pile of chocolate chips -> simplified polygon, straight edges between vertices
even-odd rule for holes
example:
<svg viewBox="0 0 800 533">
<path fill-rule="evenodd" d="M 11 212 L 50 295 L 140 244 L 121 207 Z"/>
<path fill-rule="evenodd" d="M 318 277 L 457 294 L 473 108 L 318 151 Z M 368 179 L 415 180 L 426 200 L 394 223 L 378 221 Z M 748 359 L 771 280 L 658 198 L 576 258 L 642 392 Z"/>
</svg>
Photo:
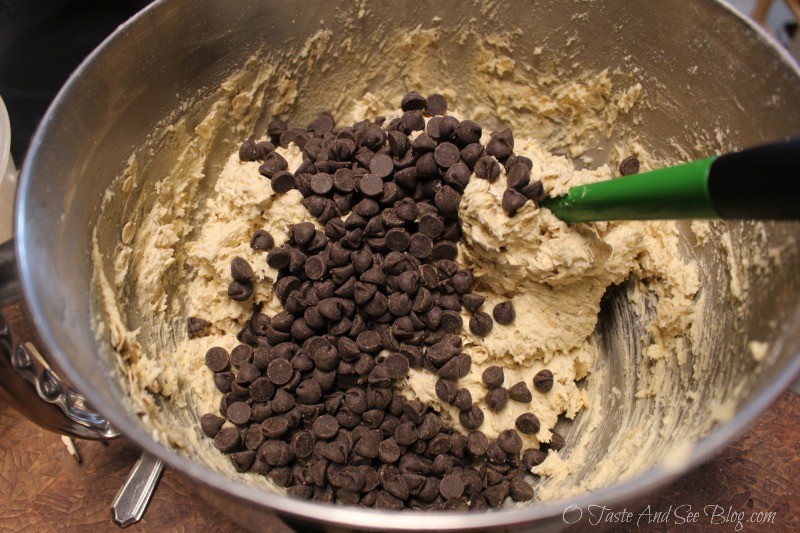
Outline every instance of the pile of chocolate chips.
<svg viewBox="0 0 800 533">
<path fill-rule="evenodd" d="M 530 182 L 531 160 L 513 154 L 514 139 L 510 129 L 495 133 L 485 147 L 480 144 L 482 129 L 477 123 L 446 116 L 447 102 L 440 94 L 425 98 L 413 91 L 402 98 L 403 115 L 385 125 L 382 119 L 337 129 L 330 114 L 323 113 L 306 129 L 290 129 L 276 119 L 267 128 L 272 142 L 245 141 L 240 150 L 241 161 L 262 161 L 259 170 L 278 193 L 297 188 L 309 213 L 325 226 L 322 232 L 309 222 L 293 225 L 288 243 L 278 248 L 269 232 L 257 230 L 250 246 L 267 252 L 265 261 L 280 272 L 274 290 L 285 309 L 271 318 L 255 306 L 253 316 L 237 335 L 240 344 L 230 352 L 215 346 L 205 356 L 222 396 L 220 415 L 206 414 L 201 419 L 202 429 L 220 451 L 227 453 L 237 470 L 265 474 L 295 497 L 388 509 L 482 509 L 498 507 L 509 496 L 516 501 L 530 500 L 534 493 L 524 474 L 545 458 L 545 450 L 525 449 L 518 431 L 510 428 L 491 441 L 480 429 L 485 415 L 458 381 L 470 371 L 471 357 L 462 351 L 462 307 L 472 313 L 468 326 L 475 335 L 490 335 L 493 317 L 481 309 L 485 298 L 472 292 L 474 274 L 455 263 L 461 231 L 458 210 L 463 192 L 473 174 L 481 179 L 496 180 L 505 165 L 509 186 L 503 197 L 503 208 L 512 216 L 527 200 L 542 200 L 542 182 Z M 399 393 L 394 384 L 405 378 L 410 368 L 423 368 L 437 375 L 436 395 L 459 409 L 461 425 L 472 431 L 467 437 L 447 425 L 431 407 Z M 484 374 L 488 407 L 500 411 L 508 401 L 531 402 L 531 392 L 523 381 L 505 390 L 503 370 L 496 366 Z M 243 258 L 232 261 L 229 298 L 248 301 L 253 295 L 253 268 Z M 293 175 L 273 146 L 293 143 L 303 150 L 304 161 Z M 498 323 L 511 324 L 516 316 L 511 301 L 494 307 L 493 316 Z M 528 412 L 516 421 L 517 430 L 535 435 L 540 421 Z M 552 388 L 553 374 L 542 370 L 531 383 L 543 393 Z M 191 335 L 198 335 L 204 324 L 190 319 Z M 564 439 L 555 434 L 549 446 L 559 450 Z"/>
</svg>

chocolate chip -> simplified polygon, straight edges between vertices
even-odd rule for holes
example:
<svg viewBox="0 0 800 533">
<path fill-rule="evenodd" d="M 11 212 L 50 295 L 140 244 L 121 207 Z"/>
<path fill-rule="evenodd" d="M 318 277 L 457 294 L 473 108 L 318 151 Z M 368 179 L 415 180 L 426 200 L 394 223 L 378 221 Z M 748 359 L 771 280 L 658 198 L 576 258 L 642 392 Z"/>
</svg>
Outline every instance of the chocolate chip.
<svg viewBox="0 0 800 533">
<path fill-rule="evenodd" d="M 468 411 L 472 408 L 472 396 L 470 391 L 466 388 L 460 388 L 456 393 L 453 403 L 453 405 L 463 412 Z"/>
<path fill-rule="evenodd" d="M 233 423 L 237 425 L 243 425 L 250 420 L 251 412 L 250 406 L 244 402 L 235 402 L 228 407 L 227 414 L 228 419 Z"/>
<path fill-rule="evenodd" d="M 366 353 L 375 354 L 381 350 L 382 344 L 380 334 L 374 331 L 365 331 L 358 335 L 356 341 L 360 350 Z"/>
<path fill-rule="evenodd" d="M 474 294 L 464 294 L 461 298 L 461 302 L 464 307 L 469 311 L 473 313 L 477 311 L 481 307 L 485 300 L 485 297 L 479 295 L 472 293 Z"/>
<path fill-rule="evenodd" d="M 323 113 L 317 116 L 313 122 L 311 127 L 314 132 L 321 136 L 331 132 L 334 126 L 334 122 L 331 116 Z"/>
<path fill-rule="evenodd" d="M 444 259 L 451 260 L 455 260 L 458 254 L 458 249 L 455 243 L 450 241 L 442 241 L 435 244 L 431 255 L 434 260 L 439 260 Z"/>
<path fill-rule="evenodd" d="M 406 376 L 409 370 L 409 363 L 405 356 L 398 353 L 394 353 L 389 355 L 383 362 L 388 372 L 388 376 L 392 379 L 400 379 Z"/>
<path fill-rule="evenodd" d="M 427 405 L 418 400 L 412 399 L 404 402 L 402 408 L 402 415 L 415 425 L 421 424 L 427 408 Z"/>
<path fill-rule="evenodd" d="M 474 172 L 476 177 L 493 182 L 498 178 L 501 172 L 501 167 L 495 158 L 489 155 L 480 157 L 474 165 Z"/>
<path fill-rule="evenodd" d="M 509 488 L 508 483 L 504 481 L 498 484 L 485 489 L 482 494 L 490 508 L 496 508 L 500 506 L 508 495 L 509 493 Z"/>
<path fill-rule="evenodd" d="M 300 383 L 295 391 L 297 399 L 300 403 L 308 405 L 314 404 L 320 400 L 322 396 L 322 390 L 318 382 L 312 379 L 305 379 Z"/>
<path fill-rule="evenodd" d="M 231 452 L 236 449 L 240 442 L 239 432 L 238 429 L 232 427 L 228 427 L 220 430 L 214 437 L 214 446 L 219 450 L 225 453 Z"/>
<path fill-rule="evenodd" d="M 518 502 L 529 501 L 534 497 L 534 491 L 530 484 L 526 482 L 522 476 L 517 476 L 512 478 L 509 484 L 509 491 L 513 500 Z"/>
<path fill-rule="evenodd" d="M 460 150 L 456 145 L 448 142 L 445 142 L 438 145 L 434 152 L 434 159 L 437 165 L 444 169 L 448 169 L 460 161 Z"/>
<path fill-rule="evenodd" d="M 242 282 L 249 282 L 252 278 L 254 274 L 253 270 L 249 263 L 244 258 L 236 256 L 232 261 L 230 269 L 233 279 Z"/>
<path fill-rule="evenodd" d="M 215 385 L 219 391 L 223 393 L 227 393 L 231 391 L 231 387 L 233 383 L 235 378 L 233 373 L 229 371 L 225 372 L 215 373 L 214 377 L 214 381 Z"/>
<path fill-rule="evenodd" d="M 460 194 L 448 185 L 439 189 L 435 196 L 435 202 L 436 206 L 443 215 L 456 215 L 462 198 L 461 194 Z"/>
<path fill-rule="evenodd" d="M 382 128 L 376 125 L 370 125 L 366 131 L 362 143 L 363 146 L 373 151 L 376 151 L 382 148 L 387 139 L 386 134 Z M 358 161 L 358 152 L 355 157 Z M 363 166 L 368 167 L 368 164 Z"/>
<path fill-rule="evenodd" d="M 485 455 L 489 445 L 489 440 L 483 432 L 479 431 L 472 431 L 467 438 L 467 451 L 475 457 L 479 457 Z"/>
<path fill-rule="evenodd" d="M 356 188 L 356 180 L 354 172 L 350 169 L 347 168 L 337 169 L 332 178 L 332 183 L 335 190 L 344 193 L 352 193 Z"/>
<path fill-rule="evenodd" d="M 379 153 L 374 156 L 370 162 L 369 168 L 372 175 L 376 176 L 381 179 L 387 178 L 392 175 L 394 168 L 394 163 L 389 155 Z"/>
<path fill-rule="evenodd" d="M 491 410 L 496 412 L 502 410 L 508 402 L 509 397 L 509 393 L 507 389 L 502 387 L 491 389 L 486 395 L 485 400 L 488 406 Z"/>
<path fill-rule="evenodd" d="M 526 384 L 521 381 L 509 388 L 509 398 L 518 402 L 527 403 L 532 402 L 532 395 Z"/>
<path fill-rule="evenodd" d="M 432 254 L 434 247 L 432 239 L 427 235 L 423 233 L 415 233 L 409 240 L 408 249 L 411 255 L 419 259 L 424 259 L 428 257 Z"/>
<path fill-rule="evenodd" d="M 331 143 L 328 148 L 328 156 L 330 161 L 340 162 L 339 164 L 345 163 L 345 164 L 350 162 L 355 154 L 356 148 L 355 142 L 351 139 L 345 138 L 339 138 Z M 334 168 L 338 165 L 333 164 L 330 168 Z"/>
<path fill-rule="evenodd" d="M 393 437 L 384 440 L 379 443 L 378 452 L 378 457 L 381 462 L 388 464 L 394 463 L 398 461 L 402 453 L 400 447 Z"/>
<path fill-rule="evenodd" d="M 482 129 L 480 125 L 470 120 L 464 120 L 459 123 L 455 130 L 455 136 L 458 142 L 462 147 L 470 144 L 479 142 L 482 134 Z"/>
<path fill-rule="evenodd" d="M 421 95 L 414 91 L 412 91 L 405 94 L 402 99 L 401 104 L 401 109 L 404 111 L 417 110 L 421 110 L 425 109 L 426 103 L 426 99 Z"/>
<path fill-rule="evenodd" d="M 267 368 L 267 376 L 270 382 L 276 385 L 283 385 L 289 382 L 294 371 L 290 362 L 285 359 L 275 359 L 270 362 Z"/>
<path fill-rule="evenodd" d="M 288 464 L 294 459 L 294 455 L 289 444 L 280 440 L 267 440 L 259 449 L 257 453 L 268 465 L 275 466 L 284 466 Z"/>
<path fill-rule="evenodd" d="M 281 302 L 285 303 L 290 293 L 300 288 L 301 282 L 296 276 L 287 276 L 278 280 L 278 281 L 275 285 L 275 292 Z"/>
<path fill-rule="evenodd" d="M 253 461 L 256 457 L 256 452 L 251 450 L 247 450 L 242 452 L 233 453 L 230 455 L 231 461 L 233 465 L 237 472 L 247 472 L 250 468 L 253 463 Z"/>
<path fill-rule="evenodd" d="M 546 453 L 538 449 L 531 448 L 526 450 L 523 452 L 522 463 L 528 470 L 542 463 L 546 459 L 547 455 Z"/>
<path fill-rule="evenodd" d="M 323 257 L 316 255 L 307 260 L 304 267 L 305 274 L 312 280 L 321 280 L 327 272 L 327 265 Z"/>
<path fill-rule="evenodd" d="M 487 313 L 480 311 L 476 311 L 470 319 L 469 324 L 470 331 L 476 335 L 482 337 L 484 337 L 490 333 L 493 327 L 493 322 L 491 317 Z"/>
<path fill-rule="evenodd" d="M 450 404 L 455 401 L 458 390 L 457 384 L 453 381 L 445 379 L 438 379 L 435 385 L 435 391 L 438 398 L 444 402 Z"/>
<path fill-rule="evenodd" d="M 305 246 L 309 244 L 314 237 L 316 230 L 316 228 L 312 222 L 303 222 L 302 223 L 294 224 L 291 228 L 292 238 L 295 243 L 300 246 Z"/>
<path fill-rule="evenodd" d="M 211 325 L 209 321 L 196 317 L 187 317 L 187 332 L 189 338 L 194 338 L 203 335 Z"/>
<path fill-rule="evenodd" d="M 316 442 L 316 440 L 310 432 L 306 431 L 301 431 L 296 433 L 292 436 L 291 443 L 292 451 L 296 457 L 304 459 L 311 456 Z"/>
<path fill-rule="evenodd" d="M 376 492 L 377 494 L 374 506 L 376 509 L 389 510 L 402 510 L 404 506 L 403 501 L 385 491 Z"/>
<path fill-rule="evenodd" d="M 288 167 L 288 163 L 281 155 L 276 152 L 271 152 L 259 167 L 259 172 L 264 176 L 271 179 L 277 173 L 284 170 Z"/>
<path fill-rule="evenodd" d="M 425 108 L 429 115 L 443 115 L 447 110 L 447 102 L 445 98 L 440 94 L 432 94 L 427 97 Z"/>
<path fill-rule="evenodd" d="M 436 343 L 429 347 L 424 356 L 436 366 L 441 366 L 451 359 L 458 351 L 453 345 L 444 341 Z"/>
<path fill-rule="evenodd" d="M 332 178 L 328 173 L 320 172 L 313 175 L 310 181 L 310 188 L 315 194 L 322 195 L 327 195 L 333 189 L 333 182 Z"/>
<path fill-rule="evenodd" d="M 384 182 L 379 176 L 372 174 L 366 174 L 358 183 L 358 188 L 360 192 L 366 196 L 373 197 L 379 196 L 383 191 Z"/>
<path fill-rule="evenodd" d="M 412 422 L 403 422 L 394 430 L 394 438 L 399 445 L 408 446 L 414 443 L 418 438 L 418 433 L 416 428 Z"/>
<path fill-rule="evenodd" d="M 236 301 L 246 301 L 253 295 L 253 287 L 251 283 L 233 280 L 229 285 L 227 293 L 229 298 Z"/>
<path fill-rule="evenodd" d="M 220 347 L 212 347 L 206 352 L 205 361 L 206 366 L 213 372 L 221 372 L 228 369 L 229 361 L 229 356 L 226 350 Z"/>
<path fill-rule="evenodd" d="M 639 173 L 640 169 L 640 163 L 638 159 L 635 155 L 632 155 L 627 157 L 620 163 L 619 170 L 620 175 L 625 176 Z"/>
<path fill-rule="evenodd" d="M 444 181 L 458 191 L 463 191 L 468 185 L 472 173 L 464 163 L 458 162 L 448 168 L 445 174 Z"/>
<path fill-rule="evenodd" d="M 494 157 L 499 160 L 506 160 L 513 152 L 513 137 L 510 143 L 506 137 L 498 134 L 499 135 L 493 135 L 486 147 L 486 153 L 489 155 Z M 510 130 L 503 130 L 505 131 L 510 133 Z"/>
<path fill-rule="evenodd" d="M 463 320 L 459 312 L 452 310 L 442 310 L 441 317 L 439 324 L 439 330 L 448 333 L 458 333 L 461 331 L 463 324 Z M 460 304 L 456 296 L 455 302 L 459 304 L 460 308 Z M 444 302 L 443 300 L 442 307 L 444 307 Z M 444 301 L 445 297 L 442 298 Z"/>
<path fill-rule="evenodd" d="M 422 112 L 418 110 L 411 110 L 403 113 L 400 119 L 400 123 L 399 124 L 401 128 L 406 134 L 410 134 L 414 131 L 424 130 L 425 126 L 425 121 Z"/>
<path fill-rule="evenodd" d="M 423 188 L 427 186 L 435 188 L 439 184 L 438 180 L 430 178 L 438 177 L 438 167 L 435 161 L 434 154 L 430 152 L 423 153 L 417 160 L 415 167 L 416 166 L 418 178 L 428 178 L 417 185 L 422 188 L 421 190 L 423 195 L 430 196 L 431 190 Z"/>
<path fill-rule="evenodd" d="M 511 188 L 508 188 L 504 191 L 501 203 L 504 210 L 509 216 L 514 216 L 517 212 L 528 200 L 523 194 L 516 190 Z"/>
<path fill-rule="evenodd" d="M 406 230 L 402 228 L 393 228 L 386 233 L 386 244 L 389 249 L 395 251 L 405 251 L 409 246 L 411 238 Z"/>
<path fill-rule="evenodd" d="M 481 408 L 474 404 L 471 409 L 467 411 L 462 411 L 459 415 L 459 421 L 465 428 L 474 430 L 481 426 L 484 420 L 484 414 Z"/>
<path fill-rule="evenodd" d="M 274 394 L 275 390 L 273 384 L 265 377 L 259 377 L 252 382 L 249 387 L 249 393 L 252 399 L 256 402 L 265 402 L 270 400 Z"/>
<path fill-rule="evenodd" d="M 536 374 L 533 379 L 533 384 L 536 389 L 540 392 L 544 393 L 548 392 L 552 389 L 554 381 L 553 375 L 551 371 L 547 369 L 543 369 Z"/>
<path fill-rule="evenodd" d="M 295 179 L 291 172 L 285 171 L 279 171 L 273 174 L 270 184 L 274 192 L 281 194 L 286 193 L 295 188 Z"/>
<path fill-rule="evenodd" d="M 502 368 L 498 366 L 491 366 L 486 368 L 482 374 L 482 380 L 486 386 L 492 389 L 499 387 L 501 387 L 504 382 L 504 372 Z"/>
<path fill-rule="evenodd" d="M 259 230 L 255 231 L 251 240 L 250 245 L 252 249 L 257 250 L 264 251 L 268 251 L 272 249 L 274 245 L 274 239 L 270 233 L 265 230 Z"/>
<path fill-rule="evenodd" d="M 248 385 L 260 376 L 260 371 L 253 365 L 247 362 L 245 362 L 239 365 L 239 370 L 236 375 L 235 382 L 241 384 L 248 384 Z"/>
<path fill-rule="evenodd" d="M 289 422 L 287 417 L 283 415 L 278 415 L 265 419 L 260 425 L 261 432 L 266 438 L 271 439 L 281 438 L 289 429 Z"/>
<path fill-rule="evenodd" d="M 264 161 L 269 155 L 271 153 L 275 151 L 275 146 L 271 143 L 267 141 L 259 141 L 255 146 L 258 160 Z"/>
<path fill-rule="evenodd" d="M 404 476 L 398 475 L 388 480 L 383 484 L 385 491 L 400 500 L 407 500 L 409 496 L 409 491 L 408 484 Z"/>
<path fill-rule="evenodd" d="M 427 133 L 423 133 L 418 136 L 412 143 L 412 149 L 414 153 L 421 154 L 434 151 L 436 149 L 437 145 L 436 141 Z M 430 128 L 430 123 L 435 120 L 435 118 L 428 122 Z"/>
<path fill-rule="evenodd" d="M 512 323 L 515 319 L 516 315 L 512 301 L 506 301 L 498 304 L 494 307 L 492 314 L 495 321 L 500 324 L 507 325 Z"/>
<path fill-rule="evenodd" d="M 544 190 L 543 184 L 541 180 L 534 182 L 529 184 L 523 187 L 519 190 L 521 194 L 530 200 L 539 203 L 546 198 L 546 194 Z"/>
<path fill-rule="evenodd" d="M 439 142 L 443 143 L 447 141 L 452 139 L 455 135 L 455 131 L 458 125 L 458 120 L 451 116 L 441 117 L 441 120 L 438 125 L 438 138 Z"/>
<path fill-rule="evenodd" d="M 225 421 L 225 419 L 210 413 L 201 416 L 200 422 L 203 433 L 210 438 L 214 438 L 220 431 Z"/>
<path fill-rule="evenodd" d="M 240 161 L 249 162 L 258 160 L 258 153 L 256 148 L 256 144 L 253 140 L 249 139 L 244 141 L 240 147 L 239 151 L 239 155 Z"/>
<path fill-rule="evenodd" d="M 253 314 L 250 320 L 250 324 L 257 335 L 262 336 L 266 335 L 266 332 L 272 320 L 266 315 L 259 312 Z"/>
<path fill-rule="evenodd" d="M 327 414 L 321 416 L 314 421 L 312 425 L 312 430 L 315 436 L 320 439 L 329 440 L 336 436 L 339 430 L 339 422 L 332 416 Z"/>
<path fill-rule="evenodd" d="M 501 432 L 498 436 L 497 441 L 500 447 L 508 454 L 518 454 L 522 449 L 522 440 L 516 430 L 512 429 L 508 429 Z"/>
<path fill-rule="evenodd" d="M 396 157 L 403 157 L 410 147 L 410 142 L 408 136 L 399 131 L 390 131 L 388 134 L 388 141 L 391 152 Z"/>
<path fill-rule="evenodd" d="M 557 450 L 561 450 L 565 444 L 565 440 L 563 436 L 559 433 L 553 430 L 549 443 L 547 443 L 549 448 Z"/>
<path fill-rule="evenodd" d="M 278 118 L 272 118 L 267 127 L 267 134 L 271 137 L 277 137 L 287 130 L 287 126 L 285 122 Z"/>
<path fill-rule="evenodd" d="M 526 186 L 530 183 L 530 170 L 524 163 L 517 163 L 512 166 L 510 166 L 507 175 L 507 183 L 509 187 L 519 190 Z"/>
<path fill-rule="evenodd" d="M 531 413 L 524 413 L 517 418 L 515 422 L 517 429 L 523 433 L 531 435 L 538 433 L 540 429 L 540 423 L 537 417 Z"/>
<path fill-rule="evenodd" d="M 474 169 L 477 163 L 484 155 L 484 148 L 477 142 L 466 145 L 461 151 L 461 159 L 466 166 L 470 169 Z"/>
<path fill-rule="evenodd" d="M 310 355 L 318 370 L 325 372 L 330 372 L 337 368 L 340 360 L 338 352 L 334 346 L 329 342 L 323 339 L 322 342 L 313 345 L 309 345 Z"/>
</svg>

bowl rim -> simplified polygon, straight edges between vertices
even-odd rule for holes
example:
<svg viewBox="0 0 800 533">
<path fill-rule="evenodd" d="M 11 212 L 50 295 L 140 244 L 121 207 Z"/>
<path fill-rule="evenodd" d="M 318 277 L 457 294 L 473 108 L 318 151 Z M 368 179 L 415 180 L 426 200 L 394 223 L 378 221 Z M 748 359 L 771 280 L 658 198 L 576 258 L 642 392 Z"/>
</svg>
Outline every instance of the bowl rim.
<svg viewBox="0 0 800 533">
<path fill-rule="evenodd" d="M 507 508 L 485 513 L 430 511 L 388 511 L 309 502 L 265 491 L 207 468 L 159 442 L 125 413 L 103 403 L 93 392 L 88 382 L 72 365 L 51 327 L 43 319 L 44 295 L 34 282 L 26 243 L 28 238 L 25 221 L 31 215 L 26 201 L 33 193 L 31 186 L 34 160 L 48 135 L 53 117 L 77 89 L 84 74 L 107 49 L 170 1 L 156 0 L 121 25 L 84 59 L 57 94 L 37 128 L 22 166 L 15 212 L 15 247 L 24 300 L 36 330 L 48 353 L 57 363 L 67 377 L 114 427 L 140 447 L 204 486 L 256 505 L 268 507 L 282 515 L 329 525 L 370 529 L 379 524 L 381 529 L 389 531 L 417 529 L 422 531 L 467 530 L 518 526 L 541 520 L 562 518 L 569 509 L 601 504 L 613 508 L 630 501 L 632 495 L 652 494 L 715 455 L 725 445 L 744 433 L 759 414 L 766 410 L 800 373 L 800 353 L 793 358 L 781 374 L 728 421 L 716 426 L 709 434 L 694 445 L 686 461 L 677 468 L 666 469 L 660 464 L 619 483 L 571 498 L 544 502 L 533 506 Z M 770 47 L 800 81 L 800 69 L 788 52 L 775 39 L 753 21 L 722 0 L 704 0 L 734 15 Z M 793 314 L 793 323 L 800 324 L 800 303 Z"/>
</svg>

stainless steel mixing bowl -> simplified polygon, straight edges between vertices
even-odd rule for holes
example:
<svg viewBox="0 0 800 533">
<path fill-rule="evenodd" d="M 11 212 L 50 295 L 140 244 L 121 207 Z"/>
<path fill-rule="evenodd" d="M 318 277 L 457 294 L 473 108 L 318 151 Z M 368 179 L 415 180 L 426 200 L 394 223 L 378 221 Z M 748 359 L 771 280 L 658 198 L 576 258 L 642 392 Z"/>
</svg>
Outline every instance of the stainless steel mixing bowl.
<svg viewBox="0 0 800 533">
<path fill-rule="evenodd" d="M 469 58 L 452 28 L 470 25 L 478 34 L 511 29 L 515 67 L 536 84 L 538 70 L 560 65 L 560 77 L 578 76 L 582 71 L 610 69 L 612 80 L 638 79 L 647 98 L 635 127 L 642 147 L 665 159 L 706 155 L 698 143 L 718 148 L 748 146 L 800 133 L 800 71 L 765 34 L 718 2 L 699 0 L 568 2 L 557 0 L 473 3 L 450 0 L 380 4 L 324 1 L 236 1 L 160 0 L 122 26 L 81 65 L 57 97 L 39 128 L 23 166 L 16 206 L 15 255 L 25 303 L 41 344 L 62 373 L 116 429 L 196 482 L 197 490 L 236 520 L 249 520 L 275 509 L 289 520 L 354 528 L 387 530 L 528 529 L 534 524 L 554 530 L 567 527 L 561 516 L 568 505 L 604 504 L 612 508 L 633 507 L 683 473 L 704 461 L 742 432 L 787 387 L 800 368 L 800 277 L 791 246 L 800 236 L 800 225 L 788 223 L 764 224 L 762 240 L 753 245 L 754 223 L 729 223 L 733 255 L 789 245 L 785 261 L 766 273 L 752 262 L 738 274 L 747 284 L 741 313 L 731 313 L 728 273 L 718 241 L 697 245 L 687 231 L 686 246 L 700 261 L 708 315 L 708 338 L 719 339 L 712 358 L 681 367 L 697 400 L 687 402 L 684 391 L 674 391 L 674 402 L 681 404 L 687 418 L 666 434 L 656 454 L 692 440 L 679 466 L 664 468 L 656 457 L 646 470 L 602 489 L 567 500 L 476 514 L 406 512 L 399 514 L 347 507 L 326 507 L 267 493 L 228 478 L 155 441 L 125 401 L 116 361 L 109 356 L 93 330 L 91 241 L 105 191 L 125 167 L 127 158 L 159 128 L 179 114 L 202 117 L 224 78 L 242 68 L 249 55 L 266 50 L 295 61 L 304 42 L 318 30 L 330 30 L 330 67 L 296 81 L 299 97 L 283 114 L 291 122 L 302 124 L 322 107 L 340 107 L 334 87 L 347 83 L 358 91 L 398 82 L 398 95 L 405 89 L 401 70 L 359 79 L 355 57 L 380 62 L 380 40 L 392 31 L 419 26 L 441 33 L 440 43 L 428 66 L 440 85 L 465 94 L 472 92 Z M 610 408 L 611 386 L 622 387 L 622 396 L 631 397 L 635 381 L 627 381 L 618 359 L 628 356 L 643 364 L 640 341 L 646 333 L 636 324 L 621 287 L 608 294 L 597 334 L 610 380 L 599 388 L 598 400 Z M 619 405 L 597 433 L 591 457 L 601 457 L 613 435 L 638 423 L 658 432 L 647 417 L 655 400 L 646 398 Z M 698 436 L 693 428 L 711 398 L 730 397 L 734 416 Z M 125 203 L 112 203 L 103 215 L 110 230 L 98 236 L 108 250 L 121 229 Z M 770 351 L 759 365 L 746 348 L 753 339 L 769 342 Z M 18 358 L 2 370 L 5 384 L 27 356 L 3 340 Z M 49 375 L 39 373 L 39 393 L 55 392 Z M 85 412 L 78 401 L 77 412 L 109 434 L 108 428 Z M 607 146 L 617 140 L 615 130 L 594 140 Z M 492 106 L 491 94 L 475 93 L 474 102 Z M 76 428 L 39 418 L 40 422 L 67 432 Z M 17 384 L 14 394 L 24 407 L 25 388 Z M 568 111 L 549 120 L 569 122 Z M 276 86 L 263 87 L 268 97 L 275 94 Z M 4 246 L 5 268 L 12 249 Z M 317 108 L 302 108 L 312 98 Z"/>
</svg>

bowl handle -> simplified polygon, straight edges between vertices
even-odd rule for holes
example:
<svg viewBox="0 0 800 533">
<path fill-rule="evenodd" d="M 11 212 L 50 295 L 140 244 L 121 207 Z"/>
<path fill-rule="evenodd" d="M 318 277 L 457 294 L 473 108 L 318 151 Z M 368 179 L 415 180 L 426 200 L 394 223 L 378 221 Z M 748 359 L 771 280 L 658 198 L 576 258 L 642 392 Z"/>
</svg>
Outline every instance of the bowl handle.
<svg viewBox="0 0 800 533">
<path fill-rule="evenodd" d="M 85 398 L 62 381 L 37 347 L 36 335 L 23 304 L 20 283 L 17 274 L 13 240 L 0 244 L 0 396 L 33 422 L 47 430 L 82 439 L 102 440 L 118 437 L 119 433 L 111 427 L 109 423 L 89 407 Z"/>
</svg>

